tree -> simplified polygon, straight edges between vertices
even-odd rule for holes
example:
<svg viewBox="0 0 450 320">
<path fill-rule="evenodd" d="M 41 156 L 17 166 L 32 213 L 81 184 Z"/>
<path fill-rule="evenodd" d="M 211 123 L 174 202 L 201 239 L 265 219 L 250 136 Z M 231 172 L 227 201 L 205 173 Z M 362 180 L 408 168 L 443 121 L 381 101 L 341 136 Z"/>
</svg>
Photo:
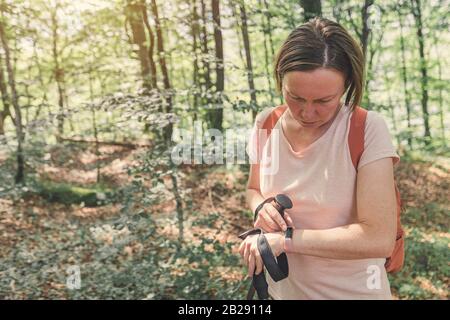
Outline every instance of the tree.
<svg viewBox="0 0 450 320">
<path fill-rule="evenodd" d="M 371 31 L 369 25 L 369 8 L 374 4 L 374 0 L 365 0 L 361 11 L 362 29 L 360 34 L 360 38 L 362 46 L 363 54 L 367 61 L 367 50 L 369 39 L 369 38 Z"/>
<path fill-rule="evenodd" d="M 202 95 L 206 98 L 202 100 L 202 104 L 207 104 L 205 105 L 210 106 L 211 102 L 210 94 L 212 86 L 211 77 L 211 69 L 209 60 L 209 53 L 208 42 L 209 36 L 206 28 L 208 23 L 207 16 L 207 10 L 206 5 L 204 0 L 200 0 L 201 10 L 201 31 L 200 38 L 201 46 L 202 76 Z"/>
<path fill-rule="evenodd" d="M 14 181 L 18 184 L 24 182 L 24 166 L 25 162 L 24 158 L 23 145 L 25 139 L 25 135 L 23 130 L 21 109 L 19 104 L 19 100 L 16 88 L 16 84 L 14 72 L 11 61 L 11 55 L 7 37 L 5 29 L 5 18 L 3 14 L 5 9 L 5 8 L 2 4 L 1 9 L 2 16 L 0 18 L 0 38 L 2 45 L 4 51 L 5 57 L 6 68 L 8 76 L 8 82 L 11 92 L 11 99 L 15 114 L 14 118 L 15 122 L 16 135 L 18 144 L 17 147 L 17 173 Z"/>
<path fill-rule="evenodd" d="M 215 71 L 216 75 L 215 88 L 212 103 L 211 109 L 207 113 L 209 122 L 214 129 L 222 130 L 223 112 L 223 96 L 225 76 L 224 71 L 224 63 L 223 44 L 221 27 L 220 14 L 220 6 L 218 0 L 212 0 L 211 2 L 213 26 L 214 26 L 214 34 L 215 56 Z"/>
<path fill-rule="evenodd" d="M 172 98 L 171 87 L 166 61 L 166 54 L 164 50 L 164 41 L 161 29 L 161 23 L 159 18 L 158 9 L 157 5 L 155 0 L 151 0 L 151 10 L 155 21 L 157 40 L 157 46 L 159 62 L 163 78 L 164 90 L 165 90 L 164 95 L 166 103 L 165 113 L 172 113 L 173 109 L 172 102 Z M 172 136 L 173 124 L 171 123 L 164 128 L 164 137 L 166 142 L 169 143 Z"/>
<path fill-rule="evenodd" d="M 425 56 L 425 38 L 423 34 L 423 26 L 422 17 L 421 0 L 411 0 L 411 11 L 415 19 L 415 23 L 417 35 L 417 39 L 419 44 L 419 55 L 420 59 L 419 63 L 421 75 L 421 99 L 422 111 L 423 115 L 425 144 L 429 145 L 431 141 L 431 136 L 429 123 L 428 100 L 428 85 L 427 64 L 427 60 Z"/>
<path fill-rule="evenodd" d="M 191 19 L 191 30 L 192 42 L 193 64 L 193 111 L 194 109 L 193 116 L 193 120 L 195 121 L 197 120 L 199 93 L 199 89 L 201 88 L 199 76 L 199 57 L 198 55 L 200 48 L 198 41 L 200 39 L 200 35 L 199 22 L 200 24 L 197 8 L 197 0 L 192 0 L 191 5 L 192 14 Z"/>
<path fill-rule="evenodd" d="M 63 68 L 60 60 L 59 35 L 59 30 L 58 11 L 60 7 L 60 4 L 56 2 L 54 7 L 49 8 L 51 19 L 52 41 L 52 54 L 54 65 L 54 76 L 57 86 L 58 94 L 58 98 L 59 114 L 57 118 L 58 120 L 58 140 L 63 136 L 64 132 L 64 110 L 66 94 L 64 68 Z"/>
<path fill-rule="evenodd" d="M 155 43 L 153 31 L 150 25 L 147 10 L 147 8 L 145 4 L 145 0 L 141 0 L 140 6 L 142 11 L 143 20 L 146 27 L 149 38 L 148 59 L 150 64 L 151 82 L 153 88 L 157 88 L 158 87 L 157 82 L 157 71 L 155 62 L 153 57 L 154 49 L 154 41 Z"/>
<path fill-rule="evenodd" d="M 256 93 L 254 81 L 254 75 L 252 63 L 251 49 L 250 44 L 248 31 L 247 20 L 247 16 L 245 7 L 245 3 L 240 1 L 239 3 L 241 23 L 241 28 L 243 41 L 245 50 L 246 62 L 246 67 L 248 84 L 250 93 L 251 101 L 252 119 L 255 120 L 257 113 L 257 106 Z"/>
<path fill-rule="evenodd" d="M 365 87 L 363 100 L 366 108 L 370 110 L 371 106 L 369 86 L 370 81 L 372 72 L 371 68 L 373 59 L 378 47 L 378 43 L 370 50 L 368 55 L 368 48 L 369 44 L 372 40 L 372 32 L 369 21 L 370 15 L 370 10 L 374 3 L 374 0 L 365 0 L 361 8 L 358 6 L 348 6 L 346 10 L 348 14 L 348 21 L 351 25 L 355 33 L 359 39 L 365 60 L 366 65 L 365 72 Z M 353 17 L 352 13 L 357 7 L 360 13 L 361 24 L 358 24 L 356 18 Z M 380 33 L 380 37 L 382 37 L 383 33 Z"/>
<path fill-rule="evenodd" d="M 142 79 L 143 79 L 143 87 L 148 90 L 151 90 L 153 86 L 152 77 L 150 70 L 150 61 L 149 57 L 151 57 L 149 50 L 147 47 L 147 38 L 145 32 L 145 27 L 143 18 L 142 13 L 143 12 L 142 3 L 138 3 L 134 0 L 128 0 L 125 9 L 125 13 L 132 32 L 132 43 L 136 44 L 138 48 L 138 57 L 140 62 Z"/>
<path fill-rule="evenodd" d="M 272 59 L 269 59 L 269 47 L 270 49 L 270 56 L 273 57 L 275 56 L 273 45 L 272 34 L 271 15 L 267 1 L 268 0 L 258 0 L 259 5 L 261 12 L 261 26 L 263 34 L 264 40 L 263 38 L 265 65 L 266 76 L 268 83 L 268 88 L 272 105 L 276 104 L 275 103 L 274 98 L 274 89 L 272 83 L 272 78 L 273 76 L 271 71 L 272 67 L 271 63 L 268 61 L 272 61 Z"/>
<path fill-rule="evenodd" d="M 317 16 L 321 16 L 322 14 L 321 1 L 319 0 L 301 0 L 300 3 L 304 10 L 304 20 L 307 21 Z"/>
<path fill-rule="evenodd" d="M 401 12 L 401 7 L 397 7 L 400 29 L 400 42 L 401 64 L 401 74 L 403 86 L 403 94 L 406 112 L 407 118 L 407 129 L 408 127 L 407 139 L 410 150 L 412 150 L 412 138 L 411 134 L 412 130 L 411 123 L 411 99 L 410 92 L 408 89 L 408 82 L 406 65 L 405 48 L 405 44 L 403 31 L 404 27 L 403 19 L 403 15 Z"/>
<path fill-rule="evenodd" d="M 5 78 L 3 68 L 3 59 L 0 54 L 0 87 L 1 97 L 3 105 L 3 109 L 0 113 L 0 136 L 5 134 L 4 129 L 4 123 L 8 116 L 9 117 L 13 117 L 11 116 L 10 107 L 10 97 L 8 92 Z M 14 118 L 13 121 L 14 123 Z"/>
</svg>

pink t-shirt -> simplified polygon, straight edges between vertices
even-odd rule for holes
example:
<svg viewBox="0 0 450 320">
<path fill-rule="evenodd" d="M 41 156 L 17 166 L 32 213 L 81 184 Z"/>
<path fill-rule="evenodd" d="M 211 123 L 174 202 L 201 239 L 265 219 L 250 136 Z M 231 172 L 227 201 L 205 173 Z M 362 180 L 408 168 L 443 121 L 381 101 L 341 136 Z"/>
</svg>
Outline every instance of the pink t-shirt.
<svg viewBox="0 0 450 320">
<path fill-rule="evenodd" d="M 356 172 L 352 163 L 348 143 L 348 136 L 351 114 L 349 107 L 345 106 L 340 109 L 332 124 L 322 136 L 300 152 L 295 152 L 283 133 L 280 118 L 266 143 L 257 143 L 263 139 L 257 133 L 273 108 L 266 108 L 258 114 L 247 147 L 247 152 L 252 163 L 260 162 L 260 185 L 262 196 L 266 198 L 281 193 L 288 195 L 293 202 L 293 208 L 287 211 L 292 218 L 296 229 L 327 229 L 350 224 L 356 222 Z M 338 260 L 292 253 L 288 254 L 289 266 L 289 277 L 279 282 L 274 282 L 266 271 L 270 295 L 275 299 L 391 299 L 390 286 L 384 266 L 385 259 Z M 400 159 L 392 143 L 390 134 L 384 119 L 377 112 L 369 111 L 366 119 L 365 136 L 365 147 L 359 163 L 359 168 L 380 158 L 393 157 L 396 164 Z"/>
</svg>

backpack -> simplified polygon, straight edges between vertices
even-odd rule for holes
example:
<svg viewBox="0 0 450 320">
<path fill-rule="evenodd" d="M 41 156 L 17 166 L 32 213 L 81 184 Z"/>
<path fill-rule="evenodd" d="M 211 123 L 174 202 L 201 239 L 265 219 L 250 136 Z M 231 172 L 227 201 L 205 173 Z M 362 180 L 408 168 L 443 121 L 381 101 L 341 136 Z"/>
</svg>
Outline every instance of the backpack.
<svg viewBox="0 0 450 320">
<path fill-rule="evenodd" d="M 365 123 L 368 111 L 360 107 L 356 107 L 352 114 L 350 122 L 350 128 L 348 138 L 348 143 L 352 160 L 355 170 L 357 170 L 359 161 L 364 150 Z M 401 214 L 404 210 L 398 187 L 394 178 L 394 184 L 396 196 L 397 210 L 397 227 L 395 247 L 391 255 L 386 258 L 385 267 L 386 271 L 390 273 L 398 272 L 402 269 L 404 262 L 404 231 L 402 227 L 400 218 Z M 266 140 L 269 137 L 272 130 L 282 114 L 286 111 L 287 107 L 286 105 L 280 105 L 273 109 L 264 121 L 262 128 L 263 129 L 267 130 Z"/>
</svg>

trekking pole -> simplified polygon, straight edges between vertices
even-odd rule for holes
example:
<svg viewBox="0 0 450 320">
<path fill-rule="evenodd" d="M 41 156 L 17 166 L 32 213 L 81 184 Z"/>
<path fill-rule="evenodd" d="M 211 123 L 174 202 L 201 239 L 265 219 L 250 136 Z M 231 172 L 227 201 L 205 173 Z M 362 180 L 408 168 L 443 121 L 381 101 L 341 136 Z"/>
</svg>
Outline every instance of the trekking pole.
<svg viewBox="0 0 450 320">
<path fill-rule="evenodd" d="M 256 289 L 259 300 L 265 300 L 269 298 L 268 289 L 268 285 L 265 276 L 264 268 L 267 270 L 274 281 L 280 281 L 288 276 L 288 264 L 287 257 L 285 253 L 280 254 L 277 258 L 275 258 L 265 236 L 264 235 L 262 230 L 258 228 L 254 228 L 243 233 L 238 237 L 243 240 L 248 236 L 259 233 L 257 246 L 264 264 L 262 272 L 257 275 L 253 274 L 252 282 L 247 295 L 247 300 L 252 300 Z M 278 194 L 277 196 L 268 198 L 256 208 L 254 218 L 255 222 L 258 213 L 266 203 L 272 203 L 282 217 L 284 218 L 284 210 L 292 208 L 292 202 L 289 197 L 283 194 Z"/>
</svg>

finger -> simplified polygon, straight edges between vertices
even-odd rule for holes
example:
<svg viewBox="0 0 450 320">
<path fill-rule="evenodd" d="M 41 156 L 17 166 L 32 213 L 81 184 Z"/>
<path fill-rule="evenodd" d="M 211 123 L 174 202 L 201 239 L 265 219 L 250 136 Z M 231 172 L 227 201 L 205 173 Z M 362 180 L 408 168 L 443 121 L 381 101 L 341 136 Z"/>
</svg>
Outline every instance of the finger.
<svg viewBox="0 0 450 320">
<path fill-rule="evenodd" d="M 285 212 L 285 213 L 284 217 L 286 222 L 288 226 L 293 227 L 294 227 L 294 225 L 293 221 L 291 217 L 288 213 Z"/>
<path fill-rule="evenodd" d="M 266 232 L 273 233 L 271 232 L 275 232 L 278 230 L 271 227 L 263 220 L 261 222 L 261 229 L 265 231 Z"/>
<path fill-rule="evenodd" d="M 241 243 L 239 247 L 239 252 L 243 257 L 244 250 L 245 252 L 245 247 L 248 241 L 247 242 L 247 238 L 245 239 L 241 242 Z"/>
<path fill-rule="evenodd" d="M 278 230 L 282 229 L 281 230 L 285 231 L 287 227 L 285 220 L 283 218 L 277 210 L 273 206 L 269 206 L 267 211 L 272 219 L 277 225 L 276 229 Z"/>
<path fill-rule="evenodd" d="M 251 243 L 249 242 L 247 242 L 244 248 L 244 255 L 243 259 L 244 259 L 246 265 L 248 265 L 248 263 L 249 257 L 251 252 L 250 251 Z"/>
<path fill-rule="evenodd" d="M 259 253 L 259 251 L 255 256 L 256 269 L 255 272 L 256 275 L 262 272 L 263 270 L 263 264 L 262 259 Z"/>
<path fill-rule="evenodd" d="M 240 245 L 238 250 L 239 254 L 243 257 L 244 250 L 245 246 L 245 241 L 243 241 Z"/>
<path fill-rule="evenodd" d="M 239 253 L 240 254 L 243 261 L 244 266 L 246 262 L 245 257 L 245 251 L 246 245 L 245 247 L 246 241 L 243 241 L 243 243 L 241 245 Z"/>
<path fill-rule="evenodd" d="M 267 224 L 263 218 L 258 218 L 254 225 L 255 228 L 259 228 L 265 231 L 266 232 L 275 232 L 276 230 L 272 228 Z"/>
<path fill-rule="evenodd" d="M 255 269 L 255 262 L 254 255 L 252 254 L 249 255 L 248 268 L 248 277 L 252 277 Z"/>
<path fill-rule="evenodd" d="M 265 224 L 275 231 L 279 229 L 279 227 L 277 223 L 275 222 L 270 213 L 270 210 L 273 209 L 279 216 L 279 213 L 271 206 L 273 205 L 270 205 L 265 207 L 261 210 L 260 215 L 261 219 L 264 220 Z"/>
<path fill-rule="evenodd" d="M 265 220 L 266 224 L 272 228 L 273 230 L 278 231 L 282 230 L 281 227 L 277 221 L 276 218 L 283 220 L 281 217 L 281 216 L 275 208 L 272 207 L 262 212 L 261 217 Z"/>
</svg>

